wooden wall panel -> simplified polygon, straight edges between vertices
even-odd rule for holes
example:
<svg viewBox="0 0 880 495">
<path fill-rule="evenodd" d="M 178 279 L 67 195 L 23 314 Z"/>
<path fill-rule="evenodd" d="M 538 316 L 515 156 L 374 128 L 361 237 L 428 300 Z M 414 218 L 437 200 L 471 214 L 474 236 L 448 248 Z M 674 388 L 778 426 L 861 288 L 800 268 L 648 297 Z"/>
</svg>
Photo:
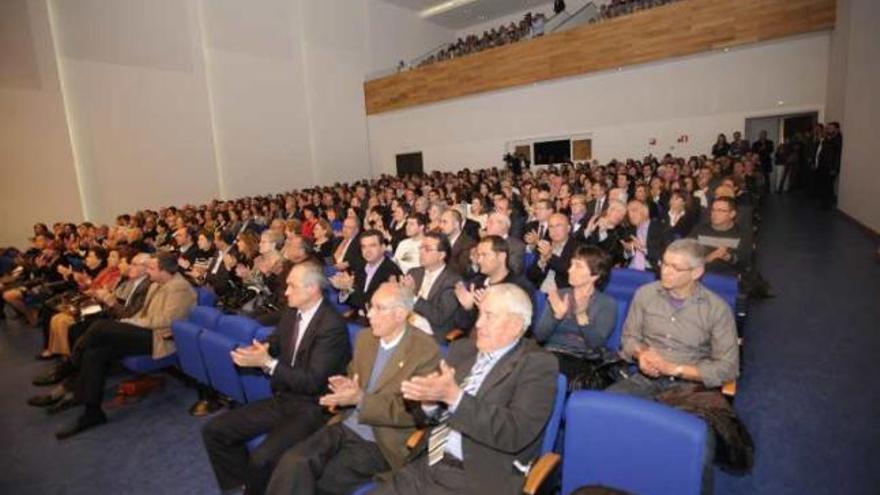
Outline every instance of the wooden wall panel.
<svg viewBox="0 0 880 495">
<path fill-rule="evenodd" d="M 580 74 L 658 60 L 833 28 L 835 20 L 836 0 L 681 0 L 671 4 L 528 41 L 492 49 L 367 82 L 364 86 L 367 115 L 374 114 L 432 102 Z"/>
</svg>

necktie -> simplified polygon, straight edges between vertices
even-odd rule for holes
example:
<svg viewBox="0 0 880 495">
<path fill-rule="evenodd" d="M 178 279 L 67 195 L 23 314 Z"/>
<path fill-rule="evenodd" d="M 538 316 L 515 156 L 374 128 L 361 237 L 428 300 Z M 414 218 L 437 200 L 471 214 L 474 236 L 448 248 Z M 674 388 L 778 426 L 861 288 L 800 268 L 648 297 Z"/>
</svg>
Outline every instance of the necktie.
<svg viewBox="0 0 880 495">
<path fill-rule="evenodd" d="M 539 239 L 544 239 L 546 232 L 546 226 L 542 223 L 540 224 L 539 225 Z"/>
<path fill-rule="evenodd" d="M 289 355 L 287 361 L 292 366 L 294 365 L 297 349 L 296 349 L 299 338 L 300 330 L 300 325 L 302 318 L 301 312 L 297 311 L 291 331 L 291 334 L 289 344 Z"/>
<path fill-rule="evenodd" d="M 439 424 L 431 430 L 428 446 L 428 463 L 431 467 L 442 460 L 450 429 L 448 423 L 448 418 L 451 415 L 448 410 L 444 410 L 439 419 Z M 463 392 L 470 395 L 475 395 L 483 379 L 490 369 L 491 359 L 489 354 L 484 353 L 480 353 L 470 373 L 465 379 L 462 386 Z"/>
</svg>

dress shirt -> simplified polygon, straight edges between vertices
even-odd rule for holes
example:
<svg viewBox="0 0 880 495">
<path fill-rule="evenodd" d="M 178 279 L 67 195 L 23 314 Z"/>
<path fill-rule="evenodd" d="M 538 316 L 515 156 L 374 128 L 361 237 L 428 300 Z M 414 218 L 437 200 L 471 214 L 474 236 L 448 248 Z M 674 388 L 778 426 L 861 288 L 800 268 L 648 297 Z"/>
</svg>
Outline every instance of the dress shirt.
<svg viewBox="0 0 880 495">
<path fill-rule="evenodd" d="M 519 341 L 518 340 L 501 349 L 486 354 L 489 360 L 488 369 L 482 375 L 477 383 L 471 385 L 470 390 L 474 390 L 469 395 L 476 396 L 486 377 L 490 375 L 493 368 L 501 359 L 505 355 L 514 348 Z M 446 442 L 445 449 L 445 453 L 450 455 L 456 459 L 463 460 L 463 455 L 461 439 L 461 433 L 454 429 L 450 429 L 449 435 Z M 453 404 L 449 404 L 448 411 L 454 414 L 460 402 L 464 392 L 462 392 Z"/>
<path fill-rule="evenodd" d="M 700 372 L 703 383 L 708 387 L 717 387 L 736 378 L 739 364 L 739 353 L 736 330 L 732 311 L 727 303 L 700 284 L 696 286 L 690 297 L 683 301 L 673 301 L 668 291 L 661 286 L 660 282 L 654 282 L 641 287 L 634 296 L 624 325 L 622 341 L 622 354 L 627 359 L 631 359 L 639 346 L 647 346 L 655 350 L 664 358 L 676 364 L 695 366 Z"/>
<path fill-rule="evenodd" d="M 311 321 L 319 308 L 323 302 L 323 298 L 322 298 L 310 308 L 303 310 L 299 310 L 298 334 L 292 356 L 290 366 L 293 367 L 295 363 L 299 347 Z M 279 360 L 273 358 L 266 366 L 267 373 L 271 376 L 273 374 Z"/>
</svg>

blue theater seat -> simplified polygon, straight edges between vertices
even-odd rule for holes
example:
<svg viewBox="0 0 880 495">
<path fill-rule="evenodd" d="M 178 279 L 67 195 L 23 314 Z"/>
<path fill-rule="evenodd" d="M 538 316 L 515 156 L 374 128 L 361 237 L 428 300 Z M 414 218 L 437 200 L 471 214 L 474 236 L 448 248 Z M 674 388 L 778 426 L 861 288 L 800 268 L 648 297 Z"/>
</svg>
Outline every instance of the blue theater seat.
<svg viewBox="0 0 880 495">
<path fill-rule="evenodd" d="M 239 377 L 243 389 L 246 402 L 252 402 L 271 397 L 272 393 L 270 383 L 270 379 L 261 370 L 250 368 L 239 368 Z M 275 327 L 259 327 L 255 332 L 253 338 L 261 342 L 265 342 L 271 334 L 275 332 Z"/>
<path fill-rule="evenodd" d="M 219 318 L 214 331 L 231 339 L 240 343 L 246 344 L 250 344 L 257 329 L 261 325 L 256 320 L 240 315 L 224 315 Z"/>
<path fill-rule="evenodd" d="M 217 299 L 216 294 L 211 290 L 207 288 L 203 287 L 196 288 L 197 296 L 197 305 L 199 306 L 214 307 Z"/>
<path fill-rule="evenodd" d="M 173 353 L 160 359 L 153 359 L 151 355 L 145 355 L 129 356 L 122 359 L 122 363 L 124 367 L 133 372 L 141 374 L 154 372 L 168 367 L 175 366 L 178 362 L 177 353 Z"/>
<path fill-rule="evenodd" d="M 617 317 L 613 331 L 606 341 L 606 347 L 608 350 L 616 353 L 620 348 L 623 328 L 627 314 L 629 302 L 627 301 L 616 300 L 617 304 Z"/>
<path fill-rule="evenodd" d="M 562 493 L 567 494 L 584 485 L 601 485 L 643 495 L 698 495 L 701 491 L 707 428 L 704 422 L 695 416 L 661 404 L 633 397 L 605 392 L 577 391 L 570 396 L 566 409 L 566 422 L 562 476 Z"/>
<path fill-rule="evenodd" d="M 242 343 L 218 332 L 202 331 L 198 338 L 201 351 L 210 383 L 214 390 L 240 403 L 245 403 L 246 399 L 241 381 L 239 377 L 238 369 L 230 357 L 230 352 L 241 345 Z"/>
<path fill-rule="evenodd" d="M 198 326 L 207 329 L 213 330 L 216 326 L 218 321 L 223 314 L 220 310 L 212 307 L 202 306 L 196 306 L 190 310 L 190 311 L 187 319 Z"/>
<path fill-rule="evenodd" d="M 172 322 L 171 328 L 175 343 L 180 367 L 183 372 L 194 379 L 198 382 L 206 385 L 210 384 L 199 342 L 199 337 L 205 329 L 201 326 L 190 321 L 176 320 Z"/>
</svg>

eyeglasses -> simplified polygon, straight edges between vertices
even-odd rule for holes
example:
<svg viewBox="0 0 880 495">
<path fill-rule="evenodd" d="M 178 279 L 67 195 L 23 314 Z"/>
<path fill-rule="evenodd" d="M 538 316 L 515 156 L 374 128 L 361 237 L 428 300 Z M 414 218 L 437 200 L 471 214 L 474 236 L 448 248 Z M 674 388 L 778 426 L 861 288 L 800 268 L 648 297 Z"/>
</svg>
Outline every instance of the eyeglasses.
<svg viewBox="0 0 880 495">
<path fill-rule="evenodd" d="M 668 268 L 680 273 L 685 272 L 691 271 L 694 269 L 691 267 L 679 267 L 673 264 L 660 260 L 659 263 L 661 268 Z"/>
<path fill-rule="evenodd" d="M 425 251 L 429 252 L 434 251 L 438 251 L 438 249 L 437 247 L 422 245 L 420 245 L 419 248 L 420 251 Z"/>
</svg>

